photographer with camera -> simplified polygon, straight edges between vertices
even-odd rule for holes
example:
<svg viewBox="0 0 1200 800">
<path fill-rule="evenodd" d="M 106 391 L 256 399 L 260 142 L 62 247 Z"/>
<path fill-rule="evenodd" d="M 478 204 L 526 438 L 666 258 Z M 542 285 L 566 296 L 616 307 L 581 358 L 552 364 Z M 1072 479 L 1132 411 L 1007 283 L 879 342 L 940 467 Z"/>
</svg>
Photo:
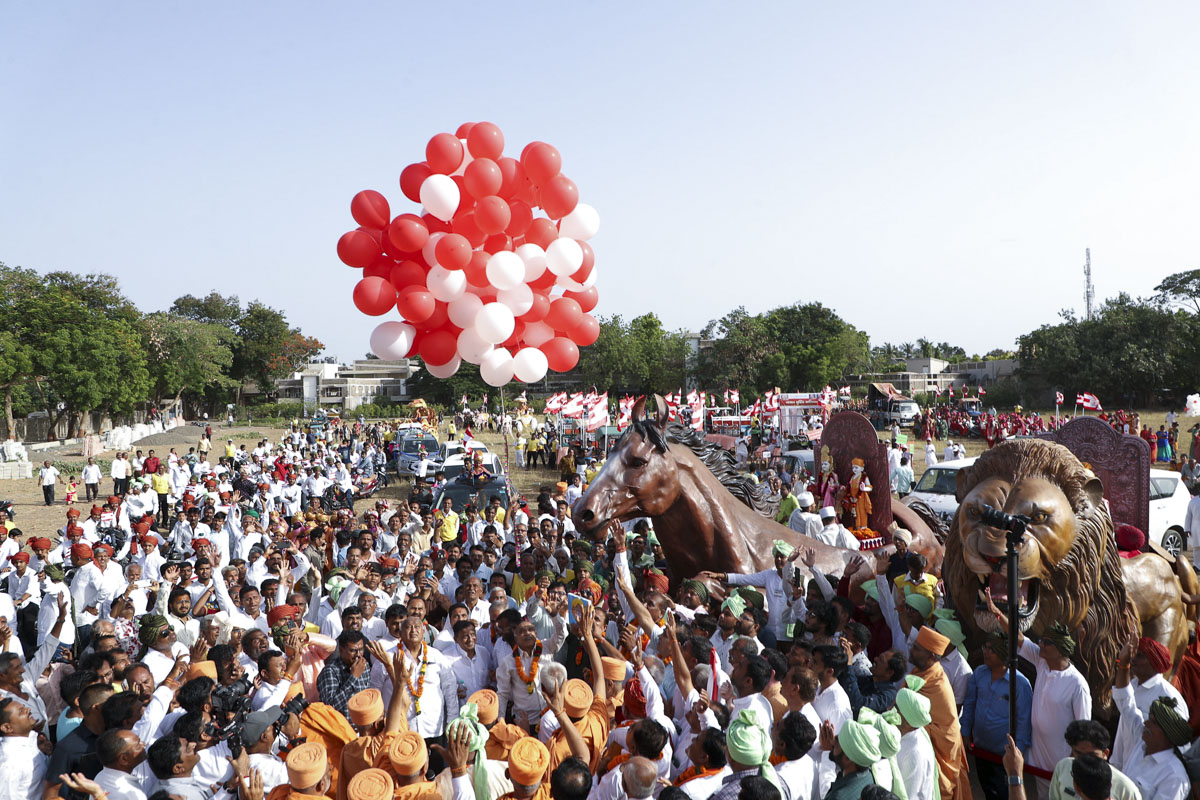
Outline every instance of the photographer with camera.
<svg viewBox="0 0 1200 800">
<path fill-rule="evenodd" d="M 299 737 L 301 728 L 298 713 L 281 709 L 277 704 L 254 712 L 246 716 L 241 732 L 241 741 L 249 760 L 249 767 L 261 775 L 264 793 L 270 793 L 276 786 L 288 784 L 288 774 L 285 764 L 277 754 L 279 740 L 284 739 L 289 742 Z"/>
</svg>

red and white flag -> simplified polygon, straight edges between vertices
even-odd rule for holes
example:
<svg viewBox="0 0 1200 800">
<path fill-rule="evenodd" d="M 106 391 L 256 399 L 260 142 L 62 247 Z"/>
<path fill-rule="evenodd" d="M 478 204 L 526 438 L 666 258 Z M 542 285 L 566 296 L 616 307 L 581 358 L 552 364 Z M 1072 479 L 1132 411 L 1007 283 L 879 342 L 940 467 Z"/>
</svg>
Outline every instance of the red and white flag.
<svg viewBox="0 0 1200 800">
<path fill-rule="evenodd" d="M 587 428 L 588 432 L 594 432 L 600 428 L 609 424 L 610 418 L 607 392 L 595 397 L 595 402 L 590 406 L 587 419 Z"/>
<path fill-rule="evenodd" d="M 954 388 L 953 386 L 949 386 L 947 391 L 948 397 L 952 399 L 955 397 L 955 393 Z"/>
<path fill-rule="evenodd" d="M 745 413 L 750 416 L 756 415 L 760 413 L 762 406 L 761 400 L 756 400 L 752 405 L 745 409 Z"/>
<path fill-rule="evenodd" d="M 464 407 L 465 406 L 469 405 L 467 393 L 464 393 L 461 399 L 461 403 Z"/>
<path fill-rule="evenodd" d="M 1103 410 L 1100 402 L 1096 395 L 1089 392 L 1077 393 L 1076 404 L 1088 410 L 1092 410 L 1099 411 Z"/>
<path fill-rule="evenodd" d="M 736 405 L 740 403 L 740 391 L 735 389 L 731 389 L 724 392 L 724 399 L 727 404 L 732 404 Z"/>
<path fill-rule="evenodd" d="M 980 398 L 984 397 L 986 394 L 986 392 L 983 387 L 979 386 L 977 390 L 977 393 Z"/>
<path fill-rule="evenodd" d="M 1060 391 L 1056 393 L 1056 405 L 1061 406 L 1064 402 L 1065 399 L 1063 393 Z"/>
<path fill-rule="evenodd" d="M 773 412 L 778 410 L 780 406 L 780 389 L 776 386 L 773 391 L 768 391 L 765 396 L 764 401 L 764 409 L 770 412 Z"/>
<path fill-rule="evenodd" d="M 692 406 L 691 415 L 691 427 L 695 430 L 700 431 L 703 427 L 703 406 L 696 405 Z"/>
<path fill-rule="evenodd" d="M 582 417 L 584 410 L 584 398 L 582 394 L 574 393 L 568 398 L 561 408 L 560 412 L 564 417 L 571 418 L 577 418 Z"/>
<path fill-rule="evenodd" d="M 838 393 L 843 396 L 847 396 L 851 395 L 851 387 L 847 385 L 840 388 Z"/>
<path fill-rule="evenodd" d="M 933 393 L 935 396 L 940 398 L 942 391 L 939 385 L 935 385 L 933 388 Z"/>
<path fill-rule="evenodd" d="M 700 402 L 700 394 L 695 390 L 693 390 L 688 393 L 686 397 L 687 401 L 687 405 L 694 407 Z"/>
<path fill-rule="evenodd" d="M 627 395 L 618 401 L 618 428 L 622 430 L 630 425 L 631 421 L 631 413 L 636 401 L 633 397 Z"/>
</svg>

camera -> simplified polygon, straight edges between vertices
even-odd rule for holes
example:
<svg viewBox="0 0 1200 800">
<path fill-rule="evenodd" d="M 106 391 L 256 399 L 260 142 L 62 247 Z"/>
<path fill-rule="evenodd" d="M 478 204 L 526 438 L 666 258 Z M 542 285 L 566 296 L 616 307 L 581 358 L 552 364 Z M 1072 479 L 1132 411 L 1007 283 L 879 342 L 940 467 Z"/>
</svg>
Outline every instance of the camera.
<svg viewBox="0 0 1200 800">
<path fill-rule="evenodd" d="M 227 686 L 218 686 L 214 688 L 211 697 L 213 715 L 222 718 L 234 718 L 240 720 L 250 709 L 250 695 L 252 687 L 252 683 L 248 677 L 244 675 L 235 682 Z"/>
</svg>

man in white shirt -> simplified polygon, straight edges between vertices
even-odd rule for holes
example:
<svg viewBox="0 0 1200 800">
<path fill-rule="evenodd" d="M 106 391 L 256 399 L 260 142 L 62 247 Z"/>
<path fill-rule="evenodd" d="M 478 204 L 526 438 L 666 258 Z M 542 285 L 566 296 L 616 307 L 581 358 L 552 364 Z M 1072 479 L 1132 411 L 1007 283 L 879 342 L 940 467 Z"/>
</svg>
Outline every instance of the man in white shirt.
<svg viewBox="0 0 1200 800">
<path fill-rule="evenodd" d="M 1195 544 L 1200 541 L 1200 479 L 1191 486 L 1192 496 L 1188 504 L 1185 515 L 1184 526 L 1188 536 L 1188 540 L 1191 544 L 1193 562 L 1197 569 L 1200 569 L 1200 547 Z"/>
<path fill-rule="evenodd" d="M 85 502 L 92 502 L 98 497 L 99 485 L 102 475 L 100 467 L 96 465 L 93 457 L 89 457 L 86 464 L 83 468 L 81 474 L 81 479 L 85 487 Z"/>
<path fill-rule="evenodd" d="M 828 545 L 854 550 L 860 550 L 860 544 L 857 538 L 843 527 L 837 520 L 836 510 L 830 506 L 822 508 L 820 514 L 823 529 L 814 537 Z"/>
<path fill-rule="evenodd" d="M 1111 763 L 1133 779 L 1128 763 L 1135 748 L 1142 743 L 1143 721 L 1149 716 L 1150 706 L 1155 700 L 1164 697 L 1174 698 L 1176 702 L 1175 710 L 1185 719 L 1189 718 L 1187 704 L 1177 689 L 1162 677 L 1171 667 L 1170 655 L 1159 642 L 1145 638 L 1125 644 L 1117 661 L 1128 665 L 1124 673 L 1132 672 L 1133 679 L 1126 682 L 1127 691 L 1138 714 L 1129 714 L 1122 710 L 1115 738 Z M 1122 671 L 1118 670 L 1118 680 Z M 1114 701 L 1117 694 L 1114 688 Z"/>
<path fill-rule="evenodd" d="M 0 762 L 4 765 L 3 796 L 12 800 L 40 800 L 49 758 L 39 749 L 36 731 L 39 722 L 28 707 L 9 697 L 0 699 Z"/>
<path fill-rule="evenodd" d="M 901 717 L 899 728 L 901 734 L 900 749 L 895 760 L 899 767 L 905 788 L 911 798 L 931 798 L 938 789 L 936 755 L 925 726 L 932 722 L 929 699 L 906 687 L 899 690 L 895 700 L 895 706 Z"/>
<path fill-rule="evenodd" d="M 813 648 L 812 669 L 818 681 L 818 692 L 812 703 L 813 708 L 822 721 L 831 723 L 835 732 L 840 732 L 842 725 L 853 716 L 848 696 L 838 680 L 840 673 L 848 667 L 845 652 L 841 647 L 832 645 L 821 645 Z M 818 790 L 815 796 L 824 797 L 836 777 L 836 766 L 828 758 L 822 758 L 818 768 Z"/>
<path fill-rule="evenodd" d="M 62 482 L 58 469 L 52 466 L 50 460 L 45 460 L 42 467 L 39 471 L 38 479 L 43 492 L 46 507 L 53 505 L 55 500 L 55 485 Z"/>
<path fill-rule="evenodd" d="M 1151 703 L 1147 714 L 1143 715 L 1134 701 L 1134 692 L 1129 685 L 1129 668 L 1118 666 L 1112 696 L 1121 714 L 1121 725 L 1125 724 L 1127 718 L 1134 720 L 1143 730 L 1141 740 L 1136 742 L 1126 756 L 1122 770 L 1134 783 L 1144 798 L 1155 800 L 1186 800 L 1191 794 L 1188 774 L 1177 751 L 1191 742 L 1191 733 L 1186 716 L 1180 715 L 1173 697 L 1159 697 Z M 1123 655 L 1133 649 L 1127 644 Z M 1118 665 L 1130 663 L 1118 660 Z"/>
<path fill-rule="evenodd" d="M 816 538 L 824 526 L 819 515 L 813 512 L 815 504 L 815 498 L 811 492 L 803 491 L 796 495 L 798 506 L 796 510 L 792 512 L 787 524 L 790 529 L 809 537 Z"/>
<path fill-rule="evenodd" d="M 145 760 L 145 745 L 131 730 L 113 729 L 102 734 L 96 742 L 96 753 L 100 762 L 104 767 L 93 780 L 107 793 L 108 800 L 146 800 L 147 796 L 141 787 L 141 782 L 133 773 L 134 769 Z"/>
<path fill-rule="evenodd" d="M 110 467 L 110 476 L 113 480 L 114 485 L 113 492 L 114 495 L 121 496 L 127 491 L 131 473 L 131 466 L 124 452 L 118 452 Z"/>
</svg>

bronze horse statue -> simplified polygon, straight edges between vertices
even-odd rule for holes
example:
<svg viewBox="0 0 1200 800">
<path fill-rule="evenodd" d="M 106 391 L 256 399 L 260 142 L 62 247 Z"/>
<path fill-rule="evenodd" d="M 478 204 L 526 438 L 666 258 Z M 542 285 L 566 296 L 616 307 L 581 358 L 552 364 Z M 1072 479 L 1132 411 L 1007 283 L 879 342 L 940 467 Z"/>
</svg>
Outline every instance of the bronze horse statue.
<svg viewBox="0 0 1200 800">
<path fill-rule="evenodd" d="M 774 507 L 764 500 L 761 487 L 737 471 L 732 455 L 691 429 L 669 421 L 664 400 L 656 394 L 654 418 L 646 416 L 645 398 L 639 399 L 632 410 L 630 427 L 618 441 L 605 465 L 576 504 L 572 515 L 576 526 L 586 532 L 598 533 L 612 523 L 643 516 L 652 517 L 656 533 L 667 555 L 668 573 L 674 585 L 703 571 L 752 572 L 773 568 L 772 542 L 781 539 L 796 547 L 814 549 L 816 556 L 815 568 L 827 574 L 841 574 L 857 551 L 827 545 L 773 521 Z M 914 535 L 911 549 L 926 555 L 931 571 L 940 567 L 943 551 L 928 525 L 910 508 L 893 499 L 896 521 Z M 890 544 L 881 550 L 890 555 L 895 549 Z M 869 578 L 865 567 L 861 580 Z"/>
</svg>

